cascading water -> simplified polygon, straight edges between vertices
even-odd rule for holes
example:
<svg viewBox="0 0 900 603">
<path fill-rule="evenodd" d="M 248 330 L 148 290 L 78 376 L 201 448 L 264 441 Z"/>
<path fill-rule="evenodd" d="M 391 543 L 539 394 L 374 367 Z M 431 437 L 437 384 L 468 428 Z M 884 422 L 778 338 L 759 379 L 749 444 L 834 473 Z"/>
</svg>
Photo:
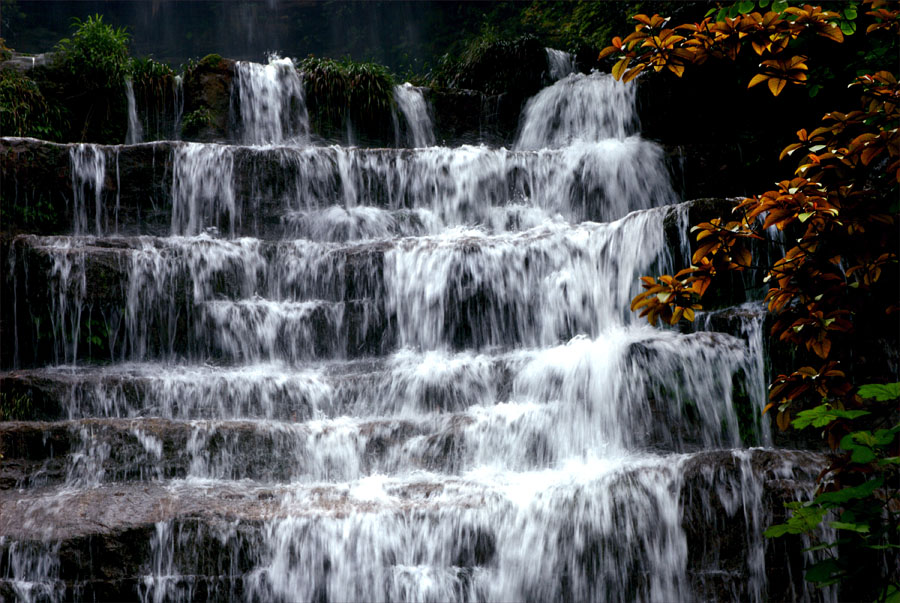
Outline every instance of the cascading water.
<svg viewBox="0 0 900 603">
<path fill-rule="evenodd" d="M 685 225 L 687 205 L 676 205 L 659 146 L 640 138 L 632 88 L 603 75 L 567 75 L 527 103 L 515 149 L 435 147 L 420 91 L 401 86 L 397 97 L 416 150 L 261 145 L 308 140 L 300 78 L 288 60 L 274 59 L 266 66 L 238 62 L 234 98 L 246 145 L 176 144 L 166 167 L 169 236 L 111 237 L 102 190 L 111 149 L 84 144 L 70 148 L 74 235 L 16 238 L 9 273 L 33 256 L 51 267 L 47 287 L 54 322 L 48 337 L 58 366 L 16 372 L 35 392 L 52 391 L 54 422 L 21 424 L 43 459 L 24 466 L 0 497 L 0 585 L 17 598 L 54 600 L 99 594 L 98 577 L 63 571 L 67 545 L 94 529 L 142 543 L 128 548 L 140 567 L 127 592 L 146 601 L 245 598 L 249 600 L 616 600 L 686 601 L 728 595 L 759 602 L 768 596 L 763 528 L 770 520 L 763 490 L 776 481 L 797 497 L 816 455 L 743 448 L 771 443 L 763 425 L 741 421 L 739 407 L 760 410 L 765 395 L 760 323 L 748 320 L 739 337 L 713 332 L 685 334 L 641 326 L 628 307 L 641 274 L 672 270 L 686 243 L 666 238 L 667 224 Z M 86 363 L 78 340 L 86 322 L 101 320 L 111 363 Z M 727 570 L 704 546 L 706 530 L 748 554 Z"/>
<path fill-rule="evenodd" d="M 70 147 L 70 169 L 72 185 L 74 228 L 76 234 L 86 234 L 89 230 L 89 204 L 93 200 L 94 222 L 95 231 L 98 235 L 103 233 L 105 229 L 102 225 L 104 217 L 102 195 L 103 186 L 106 175 L 106 157 L 102 148 L 87 144 L 80 144 Z"/>
<path fill-rule="evenodd" d="M 394 88 L 394 98 L 400 111 L 404 118 L 407 125 L 411 147 L 424 147 L 433 146 L 435 142 L 432 123 L 428 113 L 427 104 L 421 91 L 408 82 Z"/>
<path fill-rule="evenodd" d="M 546 48 L 548 68 L 550 78 L 555 81 L 563 78 L 576 71 L 575 58 L 572 54 L 552 48 Z"/>
<path fill-rule="evenodd" d="M 239 110 L 241 141 L 253 145 L 289 143 L 302 144 L 309 141 L 309 121 L 301 78 L 291 59 L 272 56 L 267 65 L 241 61 L 235 64 L 235 97 Z"/>
</svg>

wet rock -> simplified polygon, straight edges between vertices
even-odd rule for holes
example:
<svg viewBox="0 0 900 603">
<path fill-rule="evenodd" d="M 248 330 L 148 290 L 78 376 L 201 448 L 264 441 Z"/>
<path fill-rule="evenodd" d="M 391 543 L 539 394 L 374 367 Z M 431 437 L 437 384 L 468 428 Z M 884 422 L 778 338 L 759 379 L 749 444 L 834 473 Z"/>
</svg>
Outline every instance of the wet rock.
<svg viewBox="0 0 900 603">
<path fill-rule="evenodd" d="M 235 71 L 235 61 L 214 55 L 209 55 L 185 72 L 183 85 L 184 99 L 183 135 L 187 139 L 204 142 L 227 141 L 230 133 L 230 111 L 232 90 Z"/>
</svg>

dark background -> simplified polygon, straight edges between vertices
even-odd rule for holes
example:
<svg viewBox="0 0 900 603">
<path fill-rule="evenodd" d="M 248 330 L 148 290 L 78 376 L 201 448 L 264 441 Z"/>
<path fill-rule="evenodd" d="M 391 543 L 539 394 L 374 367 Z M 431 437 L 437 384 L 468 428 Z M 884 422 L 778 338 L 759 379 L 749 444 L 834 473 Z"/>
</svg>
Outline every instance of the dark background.
<svg viewBox="0 0 900 603">
<path fill-rule="evenodd" d="M 373 61 L 384 64 L 396 72 L 422 71 L 435 64 L 442 53 L 455 51 L 462 39 L 478 34 L 484 24 L 512 19 L 527 6 L 528 2 L 452 1 L 217 0 L 157 0 L 135 1 L 111 0 L 1 0 L 0 35 L 9 47 L 19 52 L 36 53 L 50 51 L 59 39 L 70 34 L 73 16 L 82 19 L 99 12 L 109 24 L 126 27 L 131 36 L 130 54 L 137 57 L 151 56 L 176 68 L 188 59 L 216 53 L 229 58 L 262 61 L 267 52 L 276 51 L 283 55 L 301 59 L 309 55 Z"/>
</svg>

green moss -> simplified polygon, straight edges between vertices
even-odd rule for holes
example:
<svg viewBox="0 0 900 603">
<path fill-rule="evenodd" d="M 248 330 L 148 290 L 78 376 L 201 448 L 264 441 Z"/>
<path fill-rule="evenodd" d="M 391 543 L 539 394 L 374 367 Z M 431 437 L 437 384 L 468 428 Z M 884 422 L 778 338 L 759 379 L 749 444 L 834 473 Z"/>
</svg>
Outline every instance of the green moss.
<svg viewBox="0 0 900 603">
<path fill-rule="evenodd" d="M 212 53 L 207 55 L 200 60 L 198 64 L 204 66 L 215 69 L 220 65 L 223 59 L 220 55 Z"/>
</svg>

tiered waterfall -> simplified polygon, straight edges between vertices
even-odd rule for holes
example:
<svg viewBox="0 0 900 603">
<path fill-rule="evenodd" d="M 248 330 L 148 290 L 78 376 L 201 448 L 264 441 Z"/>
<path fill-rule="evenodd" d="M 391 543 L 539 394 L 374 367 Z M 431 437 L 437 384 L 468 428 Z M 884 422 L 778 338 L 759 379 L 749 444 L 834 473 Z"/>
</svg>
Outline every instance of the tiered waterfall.
<svg viewBox="0 0 900 603">
<path fill-rule="evenodd" d="M 526 103 L 513 147 L 436 146 L 425 95 L 408 85 L 395 89 L 398 149 L 333 146 L 318 142 L 308 123 L 302 79 L 287 59 L 237 64 L 233 95 L 234 144 L 163 142 L 119 146 L 69 145 L 71 233 L 57 236 L 21 235 L 11 242 L 4 269 L 18 327 L 2 336 L 15 339 L 13 363 L 2 376 L 53 396 L 45 419 L 4 423 L 6 478 L 0 496 L 0 590 L 25 600 L 128 596 L 148 601 L 211 599 L 267 601 L 684 601 L 720 598 L 760 601 L 769 597 L 771 548 L 762 536 L 777 500 L 773 482 L 794 498 L 809 486 L 814 454 L 771 450 L 770 427 L 759 417 L 765 397 L 761 315 L 748 306 L 743 333 L 654 329 L 628 310 L 642 275 L 672 269 L 688 254 L 687 208 L 672 190 L 662 148 L 641 138 L 633 88 L 602 74 L 571 74 L 561 57 L 553 57 L 555 82 Z M 134 153 L 152 163 L 155 182 L 140 213 L 120 204 L 120 195 L 138 193 L 119 166 Z M 44 271 L 46 308 L 31 307 L 28 297 L 35 265 Z M 46 310 L 50 325 L 21 319 Z"/>
</svg>

